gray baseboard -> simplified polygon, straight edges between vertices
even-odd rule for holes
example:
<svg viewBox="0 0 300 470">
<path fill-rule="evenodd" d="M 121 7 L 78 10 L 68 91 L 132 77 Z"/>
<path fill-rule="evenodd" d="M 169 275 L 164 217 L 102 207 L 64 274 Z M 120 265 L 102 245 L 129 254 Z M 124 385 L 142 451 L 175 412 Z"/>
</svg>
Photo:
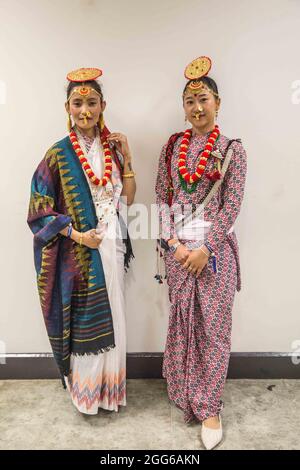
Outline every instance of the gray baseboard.
<svg viewBox="0 0 300 470">
<path fill-rule="evenodd" d="M 228 374 L 228 379 L 300 379 L 300 360 L 293 353 L 261 352 L 231 352 Z M 59 374 L 55 362 L 51 353 L 30 353 L 26 354 L 8 354 L 0 356 L 0 380 L 11 379 L 52 379 L 59 378 Z M 162 362 L 163 353 L 127 353 L 127 378 L 131 379 L 144 378 L 161 378 Z"/>
</svg>

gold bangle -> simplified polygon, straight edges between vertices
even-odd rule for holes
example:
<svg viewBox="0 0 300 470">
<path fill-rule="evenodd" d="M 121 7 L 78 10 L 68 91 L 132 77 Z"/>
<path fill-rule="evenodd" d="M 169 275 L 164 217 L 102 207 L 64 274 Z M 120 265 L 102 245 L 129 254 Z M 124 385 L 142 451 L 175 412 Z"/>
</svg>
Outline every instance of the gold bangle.
<svg viewBox="0 0 300 470">
<path fill-rule="evenodd" d="M 128 172 L 130 173 L 126 173 L 122 175 L 124 179 L 125 178 L 131 178 L 135 176 L 135 172 Z"/>
<path fill-rule="evenodd" d="M 80 232 L 80 236 L 79 245 L 82 246 L 82 244 L 83 232 Z"/>
<path fill-rule="evenodd" d="M 209 259 L 210 255 L 211 254 L 207 254 L 205 250 L 201 247 L 200 246 L 200 249 Z"/>
</svg>

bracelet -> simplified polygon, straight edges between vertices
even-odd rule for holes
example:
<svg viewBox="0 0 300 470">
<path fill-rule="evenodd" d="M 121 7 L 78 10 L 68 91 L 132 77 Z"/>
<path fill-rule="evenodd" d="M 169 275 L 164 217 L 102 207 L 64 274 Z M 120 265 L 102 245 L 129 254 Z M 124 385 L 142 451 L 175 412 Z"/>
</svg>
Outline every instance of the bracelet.
<svg viewBox="0 0 300 470">
<path fill-rule="evenodd" d="M 72 229 L 73 231 L 72 223 L 70 222 L 68 227 L 67 236 L 69 238 L 71 237 Z"/>
<path fill-rule="evenodd" d="M 122 175 L 124 179 L 125 178 L 133 178 L 135 176 L 135 172 L 131 171 L 133 172 L 126 173 Z"/>
<path fill-rule="evenodd" d="M 82 244 L 83 232 L 80 232 L 80 236 L 79 245 L 82 246 Z"/>
<path fill-rule="evenodd" d="M 169 250 L 172 254 L 176 254 L 175 253 L 177 249 L 181 244 L 180 241 L 178 241 L 170 245 L 169 246 Z"/>
<path fill-rule="evenodd" d="M 204 243 L 204 244 L 210 252 L 211 253 L 215 252 L 214 251 L 210 244 L 207 242 Z"/>
<path fill-rule="evenodd" d="M 208 258 L 212 255 L 210 254 L 212 253 L 208 254 L 204 251 L 202 247 L 200 247 L 200 249 Z"/>
</svg>

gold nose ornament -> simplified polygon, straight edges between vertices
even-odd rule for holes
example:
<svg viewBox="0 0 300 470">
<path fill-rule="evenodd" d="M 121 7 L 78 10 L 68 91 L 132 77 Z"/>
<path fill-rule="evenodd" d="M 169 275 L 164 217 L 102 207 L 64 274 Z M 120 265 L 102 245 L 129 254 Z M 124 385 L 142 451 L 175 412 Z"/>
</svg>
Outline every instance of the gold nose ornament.
<svg viewBox="0 0 300 470">
<path fill-rule="evenodd" d="M 203 109 L 201 106 L 200 108 L 199 106 L 198 111 L 195 112 L 194 115 L 197 121 L 198 119 L 199 121 L 202 111 L 203 113 Z"/>
<path fill-rule="evenodd" d="M 87 118 L 91 117 L 91 112 L 89 111 L 82 113 L 84 121 L 84 124 L 87 124 Z"/>
</svg>

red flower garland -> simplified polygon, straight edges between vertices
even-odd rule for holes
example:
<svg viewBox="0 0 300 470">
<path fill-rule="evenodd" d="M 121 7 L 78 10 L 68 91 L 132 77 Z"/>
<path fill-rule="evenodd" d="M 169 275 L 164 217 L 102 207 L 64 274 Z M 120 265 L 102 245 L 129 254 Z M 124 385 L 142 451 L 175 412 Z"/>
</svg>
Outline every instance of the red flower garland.
<svg viewBox="0 0 300 470">
<path fill-rule="evenodd" d="M 220 134 L 219 128 L 216 124 L 214 129 L 209 136 L 208 140 L 205 146 L 204 150 L 200 156 L 200 159 L 195 172 L 192 174 L 189 173 L 186 164 L 186 158 L 189 145 L 192 134 L 192 129 L 187 129 L 184 134 L 183 139 L 181 143 L 178 161 L 178 169 L 183 178 L 186 182 L 191 184 L 199 181 L 203 174 L 205 170 L 207 163 L 216 140 Z"/>
<path fill-rule="evenodd" d="M 94 185 L 99 186 L 105 186 L 111 178 L 112 170 L 112 157 L 110 148 L 108 143 L 106 139 L 101 138 L 101 142 L 104 150 L 105 160 L 105 165 L 103 177 L 100 179 L 97 177 L 91 168 L 82 150 L 78 141 L 76 133 L 72 130 L 69 135 L 73 148 L 79 159 L 83 169 Z"/>
</svg>

